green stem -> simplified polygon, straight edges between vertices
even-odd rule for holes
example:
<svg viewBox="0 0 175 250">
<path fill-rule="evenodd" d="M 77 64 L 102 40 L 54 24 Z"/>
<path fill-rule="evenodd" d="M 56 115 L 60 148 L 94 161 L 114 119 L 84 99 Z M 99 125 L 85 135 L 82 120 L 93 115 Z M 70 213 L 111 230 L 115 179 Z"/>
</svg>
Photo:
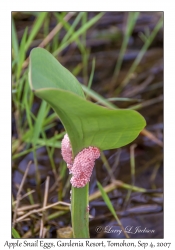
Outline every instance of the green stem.
<svg viewBox="0 0 175 250">
<path fill-rule="evenodd" d="M 71 205 L 72 225 L 73 230 L 73 234 L 74 238 L 89 238 L 89 208 L 88 210 L 89 200 L 88 202 L 89 197 L 88 196 L 89 185 L 88 183 L 85 187 L 81 188 L 73 188 L 72 186 Z"/>
</svg>

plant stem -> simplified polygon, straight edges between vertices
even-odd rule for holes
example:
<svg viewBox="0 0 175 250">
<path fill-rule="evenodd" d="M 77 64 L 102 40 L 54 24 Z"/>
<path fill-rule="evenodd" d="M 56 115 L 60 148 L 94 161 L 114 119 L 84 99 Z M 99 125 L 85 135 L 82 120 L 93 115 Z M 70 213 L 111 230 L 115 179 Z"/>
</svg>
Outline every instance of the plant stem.
<svg viewBox="0 0 175 250">
<path fill-rule="evenodd" d="M 88 202 L 89 197 L 88 196 L 89 185 L 88 183 L 85 187 L 81 188 L 76 188 L 72 187 L 71 204 L 72 225 L 73 230 L 73 234 L 74 238 L 89 238 L 89 211 L 88 207 L 89 201 Z"/>
</svg>

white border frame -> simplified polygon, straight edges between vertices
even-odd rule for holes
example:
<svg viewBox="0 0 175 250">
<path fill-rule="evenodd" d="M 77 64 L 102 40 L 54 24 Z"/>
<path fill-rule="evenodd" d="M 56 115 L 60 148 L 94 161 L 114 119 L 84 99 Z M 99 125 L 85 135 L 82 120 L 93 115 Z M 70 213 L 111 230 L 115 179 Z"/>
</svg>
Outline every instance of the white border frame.
<svg viewBox="0 0 175 250">
<path fill-rule="evenodd" d="M 164 239 L 156 240 L 143 240 L 143 242 L 170 242 L 175 246 L 174 228 L 175 216 L 173 202 L 174 198 L 173 187 L 175 174 L 174 153 L 174 139 L 175 137 L 173 131 L 175 127 L 175 118 L 173 110 L 175 97 L 174 96 L 174 62 L 175 58 L 174 39 L 174 26 L 175 22 L 174 5 L 172 0 L 162 2 L 155 0 L 140 1 L 138 0 L 126 1 L 121 3 L 108 0 L 107 2 L 97 2 L 90 0 L 86 2 L 84 1 L 65 1 L 61 3 L 55 0 L 47 2 L 41 1 L 35 1 L 33 6 L 31 8 L 31 1 L 14 0 L 12 1 L 7 0 L 1 2 L 0 29 L 1 34 L 0 43 L 0 58 L 1 72 L 0 111 L 1 112 L 0 135 L 1 140 L 0 149 L 1 160 L 0 191 L 1 202 L 0 209 L 0 246 L 3 247 L 7 239 L 10 242 L 16 242 L 16 240 L 11 239 L 11 184 L 11 11 L 28 11 L 32 9 L 34 11 L 51 11 L 55 10 L 64 11 L 164 11 L 164 94 L 165 101 L 164 104 L 164 122 L 165 126 L 164 141 L 164 192 L 165 196 L 164 201 Z M 133 242 L 136 240 L 129 240 L 129 242 Z M 46 240 L 46 242 L 50 242 L 52 240 Z"/>
</svg>

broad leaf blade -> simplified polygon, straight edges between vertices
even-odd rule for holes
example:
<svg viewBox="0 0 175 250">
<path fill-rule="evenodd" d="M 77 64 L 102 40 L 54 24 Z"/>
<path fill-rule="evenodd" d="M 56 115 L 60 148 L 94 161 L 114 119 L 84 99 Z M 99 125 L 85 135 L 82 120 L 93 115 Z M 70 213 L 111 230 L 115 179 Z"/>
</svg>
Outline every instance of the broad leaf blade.
<svg viewBox="0 0 175 250">
<path fill-rule="evenodd" d="M 145 125 L 145 121 L 143 117 L 137 112 L 132 110 L 110 110 L 85 100 L 82 98 L 74 94 L 67 91 L 55 89 L 47 89 L 37 90 L 35 93 L 37 96 L 47 101 L 59 116 L 62 122 L 65 127 L 71 141 L 72 146 L 74 154 L 74 156 L 85 147 L 95 146 L 102 150 L 118 148 L 127 144 L 134 140 L 138 135 Z"/>
<path fill-rule="evenodd" d="M 131 110 L 123 110 L 119 109 L 115 110 L 111 110 L 100 106 L 85 100 L 84 94 L 82 90 L 81 86 L 74 76 L 57 61 L 51 54 L 44 50 L 38 48 L 31 51 L 30 63 L 29 78 L 30 84 L 36 95 L 48 102 L 58 115 L 60 118 L 69 136 L 72 146 L 74 156 L 85 147 L 95 146 L 102 150 L 117 148 L 126 145 L 135 139 L 146 124 L 144 119 L 138 112 Z"/>
<path fill-rule="evenodd" d="M 29 80 L 31 88 L 34 90 L 46 88 L 55 88 L 67 90 L 85 98 L 84 93 L 81 87 L 81 86 L 75 77 L 64 67 L 48 52 L 45 50 L 41 48 L 37 48 L 32 50 L 30 55 L 29 74 Z"/>
</svg>

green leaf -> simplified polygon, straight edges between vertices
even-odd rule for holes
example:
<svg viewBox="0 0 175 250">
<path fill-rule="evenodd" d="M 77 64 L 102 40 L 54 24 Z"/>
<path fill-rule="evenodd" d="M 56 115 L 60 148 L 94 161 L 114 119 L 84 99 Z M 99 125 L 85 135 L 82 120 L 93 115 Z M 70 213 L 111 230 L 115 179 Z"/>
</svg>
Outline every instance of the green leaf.
<svg viewBox="0 0 175 250">
<path fill-rule="evenodd" d="M 69 39 L 62 44 L 61 45 L 57 50 L 53 52 L 54 56 L 58 55 L 58 53 L 59 53 L 65 48 L 73 42 L 76 41 L 79 36 L 82 35 L 93 25 L 105 14 L 101 12 L 95 16 L 88 21 L 87 22 L 86 24 L 82 26 L 76 31 L 71 35 L 70 39 Z M 70 31 L 72 34 L 72 29 Z"/>
<path fill-rule="evenodd" d="M 114 217 L 118 223 L 118 224 L 121 228 L 127 239 L 128 238 L 129 238 L 128 234 L 126 233 L 121 223 L 119 218 L 118 217 L 116 212 L 108 196 L 102 186 L 98 181 L 97 184 L 97 185 L 101 193 L 102 197 L 111 213 Z"/>
<path fill-rule="evenodd" d="M 48 12 L 40 12 L 37 17 L 34 23 L 29 36 L 27 41 L 25 45 L 25 51 L 27 51 L 31 44 L 33 40 L 37 34 L 43 24 L 44 21 L 48 14 Z"/>
<path fill-rule="evenodd" d="M 19 79 L 21 73 L 22 67 L 23 61 L 24 63 L 25 55 L 25 46 L 27 37 L 28 27 L 26 27 L 22 38 L 19 50 L 18 64 L 17 68 L 17 72 L 16 76 L 17 74 L 17 79 Z"/>
<path fill-rule="evenodd" d="M 29 80 L 31 87 L 37 96 L 48 102 L 58 115 L 62 122 L 70 138 L 74 156 L 84 148 L 91 146 L 95 146 L 102 150 L 118 148 L 131 142 L 135 139 L 146 124 L 144 118 L 137 112 L 133 110 L 123 110 L 119 109 L 115 110 L 111 110 L 85 100 L 84 94 L 82 90 L 81 85 L 71 73 L 66 69 L 49 53 L 45 49 L 37 48 L 32 50 L 30 57 Z"/>
<path fill-rule="evenodd" d="M 102 197 L 106 204 L 108 208 L 114 217 L 117 221 L 117 223 L 118 221 L 120 225 L 120 223 L 118 217 L 112 204 L 108 196 L 99 182 L 97 182 L 97 185 L 101 193 Z"/>
<path fill-rule="evenodd" d="M 19 48 L 17 35 L 16 30 L 15 24 L 12 16 L 12 47 L 14 51 L 14 58 L 18 58 Z"/>
<path fill-rule="evenodd" d="M 12 227 L 12 234 L 13 238 L 18 239 L 16 238 L 21 238 L 19 234 L 15 229 L 15 228 Z"/>
<path fill-rule="evenodd" d="M 36 121 L 34 126 L 32 140 L 34 146 L 35 146 L 41 132 L 44 119 L 46 115 L 45 113 L 47 105 L 48 104 L 44 101 L 43 100 L 40 106 L 40 108 L 38 112 Z"/>
<path fill-rule="evenodd" d="M 41 48 L 37 48 L 32 50 L 30 55 L 29 74 L 29 81 L 30 85 L 33 90 L 39 90 L 38 92 L 43 89 L 46 88 L 52 88 L 66 90 L 76 94 L 85 98 L 83 91 L 79 83 L 75 77 L 65 68 L 48 52 L 45 50 Z"/>
</svg>

